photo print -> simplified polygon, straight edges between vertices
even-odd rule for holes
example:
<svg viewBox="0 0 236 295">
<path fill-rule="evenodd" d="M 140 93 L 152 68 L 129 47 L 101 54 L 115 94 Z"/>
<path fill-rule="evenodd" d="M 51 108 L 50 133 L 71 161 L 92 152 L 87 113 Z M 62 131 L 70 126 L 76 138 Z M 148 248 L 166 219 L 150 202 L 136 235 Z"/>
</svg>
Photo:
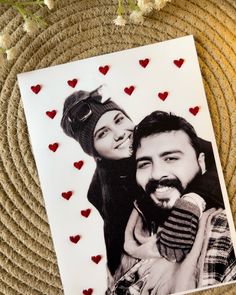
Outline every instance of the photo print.
<svg viewBox="0 0 236 295">
<path fill-rule="evenodd" d="M 235 243 L 235 232 L 215 139 L 197 57 L 193 36 L 187 36 L 176 39 L 68 63 L 17 75 L 31 142 L 41 186 L 65 295 L 99 295 L 104 294 L 153 295 L 182 294 L 233 282 L 236 278 Z"/>
</svg>

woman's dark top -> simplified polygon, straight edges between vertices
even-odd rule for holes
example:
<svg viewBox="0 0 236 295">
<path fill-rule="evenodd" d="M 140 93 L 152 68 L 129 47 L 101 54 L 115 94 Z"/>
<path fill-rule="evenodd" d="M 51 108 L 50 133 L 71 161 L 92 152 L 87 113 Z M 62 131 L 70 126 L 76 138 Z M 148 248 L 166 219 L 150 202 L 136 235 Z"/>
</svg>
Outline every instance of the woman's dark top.
<svg viewBox="0 0 236 295">
<path fill-rule="evenodd" d="M 107 255 L 108 267 L 112 275 L 120 263 L 121 254 L 123 250 L 124 238 L 124 232 L 133 207 L 133 202 L 137 196 L 137 187 L 134 183 L 134 161 L 130 158 L 124 159 L 115 161 L 103 160 L 97 162 L 97 166 L 88 192 L 88 199 L 98 210 L 104 221 L 104 233 Z"/>
<path fill-rule="evenodd" d="M 141 189 L 137 187 L 135 180 L 135 162 L 133 158 L 127 158 L 129 159 L 115 160 L 107 160 L 103 159 L 97 161 L 97 165 L 88 193 L 88 200 L 96 207 L 104 221 L 104 234 L 107 256 L 107 261 L 108 267 L 112 275 L 120 264 L 121 256 L 123 252 L 124 236 L 125 228 L 133 207 L 133 201 L 139 198 L 143 193 Z M 199 139 L 201 149 L 200 150 L 205 153 L 206 165 L 207 171 L 202 175 L 197 177 L 188 187 L 186 192 L 194 192 L 203 197 L 206 202 L 206 209 L 214 207 L 224 207 L 223 201 L 214 158 L 211 143 L 201 139 Z M 141 209 L 145 211 L 145 207 Z"/>
</svg>

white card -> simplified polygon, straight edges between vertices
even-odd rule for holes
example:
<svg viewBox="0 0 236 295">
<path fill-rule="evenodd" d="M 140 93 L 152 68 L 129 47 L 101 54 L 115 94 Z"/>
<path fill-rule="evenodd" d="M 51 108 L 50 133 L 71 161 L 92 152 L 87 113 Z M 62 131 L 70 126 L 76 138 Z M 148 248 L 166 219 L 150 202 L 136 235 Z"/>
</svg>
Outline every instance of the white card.
<svg viewBox="0 0 236 295">
<path fill-rule="evenodd" d="M 36 163 L 57 258 L 65 295 L 91 294 L 98 295 L 105 294 L 107 286 L 106 251 L 103 232 L 103 221 L 98 211 L 87 199 L 87 193 L 96 165 L 95 160 L 84 152 L 79 143 L 65 134 L 60 125 L 65 99 L 77 90 L 92 91 L 101 85 L 105 85 L 104 101 L 109 97 L 125 110 L 136 125 L 154 110 L 160 110 L 173 113 L 184 118 L 194 126 L 198 136 L 212 143 L 219 178 L 228 220 L 234 245 L 235 241 L 234 227 L 211 121 L 200 72 L 193 36 L 187 36 L 181 38 L 95 57 L 25 73 L 19 74 L 18 79 L 34 156 Z M 186 293 L 191 290 L 187 289 L 179 291 Z M 78 167 L 73 166 L 77 162 Z"/>
</svg>

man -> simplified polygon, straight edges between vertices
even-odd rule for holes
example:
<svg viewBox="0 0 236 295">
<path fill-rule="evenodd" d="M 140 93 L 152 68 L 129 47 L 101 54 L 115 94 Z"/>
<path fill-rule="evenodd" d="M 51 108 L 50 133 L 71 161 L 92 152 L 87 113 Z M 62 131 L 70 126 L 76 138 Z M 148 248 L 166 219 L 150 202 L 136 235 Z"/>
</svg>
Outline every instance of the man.
<svg viewBox="0 0 236 295">
<path fill-rule="evenodd" d="M 115 277 L 116 283 L 111 289 L 112 294 L 148 295 L 169 294 L 230 281 L 236 279 L 236 263 L 225 211 L 221 208 L 212 208 L 204 211 L 205 201 L 196 194 L 186 194 L 190 185 L 199 174 L 204 174 L 206 170 L 204 155 L 199 149 L 198 139 L 194 128 L 183 118 L 163 112 L 156 111 L 142 120 L 136 128 L 134 133 L 133 150 L 136 160 L 136 179 L 138 184 L 144 192 L 143 197 L 137 200 L 126 229 L 124 248 L 126 252 L 120 268 Z"/>
</svg>

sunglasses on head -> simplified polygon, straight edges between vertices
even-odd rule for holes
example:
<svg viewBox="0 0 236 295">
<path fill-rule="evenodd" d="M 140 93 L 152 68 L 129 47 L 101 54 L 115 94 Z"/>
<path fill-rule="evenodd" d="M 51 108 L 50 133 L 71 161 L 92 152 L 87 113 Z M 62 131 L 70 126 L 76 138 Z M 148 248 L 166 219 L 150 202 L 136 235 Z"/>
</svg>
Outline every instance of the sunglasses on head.
<svg viewBox="0 0 236 295">
<path fill-rule="evenodd" d="M 88 97 L 80 101 L 77 101 L 71 105 L 71 106 L 68 110 L 64 115 L 66 116 L 70 113 L 76 108 L 76 117 L 72 118 L 71 118 L 69 114 L 68 119 L 71 123 L 75 121 L 83 122 L 87 120 L 92 114 L 92 110 L 89 104 L 86 100 L 88 99 Z"/>
</svg>

